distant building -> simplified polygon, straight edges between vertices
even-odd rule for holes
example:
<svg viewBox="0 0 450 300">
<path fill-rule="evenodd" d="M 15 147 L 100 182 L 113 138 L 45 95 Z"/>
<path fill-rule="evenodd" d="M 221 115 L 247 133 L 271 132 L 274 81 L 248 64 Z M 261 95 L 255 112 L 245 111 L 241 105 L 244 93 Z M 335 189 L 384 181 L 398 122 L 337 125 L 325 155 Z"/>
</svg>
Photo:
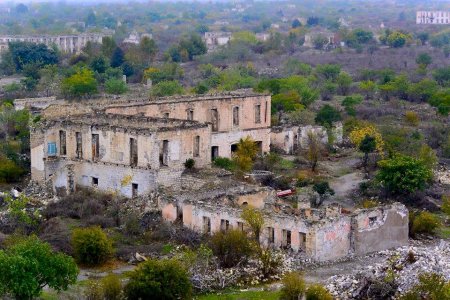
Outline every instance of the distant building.
<svg viewBox="0 0 450 300">
<path fill-rule="evenodd" d="M 256 33 L 256 38 L 258 41 L 262 41 L 262 42 L 266 41 L 270 38 L 270 34 L 268 33 Z"/>
<path fill-rule="evenodd" d="M 140 34 L 136 32 L 138 31 L 134 31 L 130 33 L 130 35 L 125 39 L 124 39 L 123 43 L 130 44 L 139 44 L 141 40 L 145 37 L 147 37 L 150 39 L 154 38 L 153 37 L 152 34 L 146 33 Z"/>
<path fill-rule="evenodd" d="M 215 50 L 217 47 L 222 46 L 228 44 L 232 37 L 232 33 L 230 32 L 205 32 L 204 36 L 204 40 L 209 52 L 210 51 Z"/>
<path fill-rule="evenodd" d="M 106 34 L 92 33 L 82 33 L 84 34 L 62 35 L 0 35 L 0 53 L 7 50 L 9 47 L 8 43 L 13 42 L 29 42 L 37 44 L 44 44 L 48 46 L 56 45 L 61 52 L 74 53 L 80 52 L 82 48 L 86 46 L 87 42 L 93 42 L 101 44 L 104 36 L 108 36 Z"/>
<path fill-rule="evenodd" d="M 438 25 L 445 24 L 450 24 L 450 12 L 448 11 L 417 11 L 416 16 L 416 24 L 434 24 Z"/>
</svg>

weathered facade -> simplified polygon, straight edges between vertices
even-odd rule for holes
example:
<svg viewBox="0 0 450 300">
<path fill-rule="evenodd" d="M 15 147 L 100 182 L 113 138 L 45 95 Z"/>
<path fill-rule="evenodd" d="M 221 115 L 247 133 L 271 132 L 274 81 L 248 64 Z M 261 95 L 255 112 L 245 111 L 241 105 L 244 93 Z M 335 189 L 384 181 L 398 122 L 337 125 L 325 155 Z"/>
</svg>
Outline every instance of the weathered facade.
<svg viewBox="0 0 450 300">
<path fill-rule="evenodd" d="M 446 25 L 450 24 L 450 11 L 417 11 L 416 14 L 416 24 L 431 24 L 442 25 Z"/>
<path fill-rule="evenodd" d="M 270 151 L 270 96 L 262 94 L 224 94 L 197 97 L 176 97 L 127 102 L 104 102 L 98 101 L 96 106 L 94 100 L 83 105 L 51 105 L 42 112 L 43 121 L 31 132 L 31 158 L 32 180 L 43 183 L 51 179 L 55 191 L 62 193 L 73 191 L 78 186 L 95 186 L 104 191 L 117 191 L 128 197 L 136 196 L 136 192 L 129 187 L 138 186 L 137 194 L 145 194 L 162 185 L 177 186 L 180 177 L 187 159 L 195 159 L 195 167 L 207 167 L 215 157 L 230 157 L 240 139 L 250 136 L 260 148 L 261 153 Z M 31 102 L 27 99 L 16 103 L 25 107 Z M 123 184 L 125 178 L 129 179 L 126 185 Z M 132 160 L 132 153 L 136 158 Z"/>
<path fill-rule="evenodd" d="M 136 196 L 147 193 L 155 189 L 160 185 L 176 185 L 179 178 L 184 169 L 184 162 L 192 157 L 200 168 L 210 164 L 209 143 L 208 135 L 210 125 L 193 121 L 117 115 L 109 115 L 101 113 L 66 117 L 44 121 L 38 127 L 33 129 L 31 137 L 32 180 L 39 182 L 51 181 L 56 192 L 62 194 L 74 191 L 77 186 L 92 186 L 104 191 L 117 192 L 128 197 Z"/>
<path fill-rule="evenodd" d="M 39 44 L 44 44 L 50 47 L 53 45 L 57 46 L 60 51 L 71 53 L 75 53 L 80 52 L 82 48 L 86 46 L 87 42 L 100 43 L 101 45 L 103 38 L 107 35 L 95 33 L 82 33 L 84 34 L 60 35 L 55 36 L 51 35 L 4 35 L 0 36 L 0 53 L 7 50 L 9 46 L 8 43 L 13 42 L 29 42 Z"/>
<path fill-rule="evenodd" d="M 230 32 L 205 32 L 204 36 L 204 40 L 207 47 L 208 51 L 212 51 L 216 49 L 218 47 L 223 46 L 229 43 L 232 37 L 232 33 Z"/>
<path fill-rule="evenodd" d="M 314 125 L 298 126 L 272 127 L 271 134 L 271 145 L 279 150 L 283 151 L 286 154 L 292 154 L 299 150 L 307 148 L 310 140 L 310 135 L 314 135 L 321 143 L 326 144 L 330 142 L 334 144 L 343 142 L 343 130 L 342 123 L 336 122 L 330 130 L 322 126 L 312 126 Z"/>
<path fill-rule="evenodd" d="M 106 113 L 133 115 L 143 115 L 149 117 L 183 119 L 192 120 L 203 123 L 211 123 L 211 155 L 212 159 L 219 157 L 230 157 L 240 139 L 249 136 L 258 144 L 262 153 L 269 152 L 270 148 L 271 97 L 268 95 L 251 93 L 239 94 L 225 94 L 200 96 L 195 96 L 191 97 L 187 96 L 163 98 L 152 101 L 147 100 L 142 102 L 128 103 L 117 105 L 112 105 L 106 108 Z"/>
<path fill-rule="evenodd" d="M 246 230 L 245 221 L 241 218 L 242 206 L 250 205 L 261 210 L 264 216 L 264 229 L 260 237 L 260 243 L 267 247 L 290 249 L 297 252 L 303 252 L 306 256 L 319 261 L 334 260 L 353 254 L 360 255 L 405 245 L 408 243 L 408 212 L 404 205 L 398 203 L 370 209 L 360 209 L 350 212 L 341 209 L 340 205 L 333 205 L 319 209 L 306 208 L 302 209 L 284 208 L 277 203 L 275 193 L 265 188 L 250 190 L 229 190 L 221 194 L 210 190 L 208 195 L 194 194 L 190 199 L 177 198 L 170 202 L 160 204 L 164 218 L 169 221 L 181 220 L 185 226 L 195 231 L 207 234 L 232 229 Z"/>
</svg>

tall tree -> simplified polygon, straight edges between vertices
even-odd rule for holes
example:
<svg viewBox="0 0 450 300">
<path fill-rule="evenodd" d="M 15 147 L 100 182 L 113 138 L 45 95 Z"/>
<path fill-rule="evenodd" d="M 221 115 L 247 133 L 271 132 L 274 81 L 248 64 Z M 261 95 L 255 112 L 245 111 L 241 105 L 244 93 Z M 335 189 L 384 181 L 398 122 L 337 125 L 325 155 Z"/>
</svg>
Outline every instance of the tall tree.
<svg viewBox="0 0 450 300">
<path fill-rule="evenodd" d="M 120 47 L 116 47 L 116 48 L 113 53 L 111 59 L 111 67 L 116 68 L 121 67 L 125 60 L 123 51 Z"/>
</svg>

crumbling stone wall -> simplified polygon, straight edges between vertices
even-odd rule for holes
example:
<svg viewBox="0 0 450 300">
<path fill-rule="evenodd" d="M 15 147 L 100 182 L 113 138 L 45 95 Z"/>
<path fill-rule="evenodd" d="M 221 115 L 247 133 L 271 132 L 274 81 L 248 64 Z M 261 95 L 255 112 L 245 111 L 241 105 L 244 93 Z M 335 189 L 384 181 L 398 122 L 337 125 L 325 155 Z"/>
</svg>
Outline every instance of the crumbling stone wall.
<svg viewBox="0 0 450 300">
<path fill-rule="evenodd" d="M 262 245 L 280 248 L 287 248 L 297 251 L 302 251 L 315 260 L 322 261 L 338 259 L 354 253 L 359 255 L 408 244 L 408 225 L 407 210 L 403 204 L 394 204 L 394 205 L 364 210 L 358 210 L 351 214 L 338 214 L 336 209 L 321 212 L 309 208 L 299 214 L 283 212 L 265 208 L 263 212 L 265 220 L 264 229 L 261 234 L 260 241 Z M 233 228 L 242 228 L 243 221 L 240 217 L 242 210 L 240 206 L 210 203 L 201 200 L 196 201 L 160 203 L 164 219 L 174 221 L 180 217 L 186 227 L 199 232 L 211 234 L 218 231 Z M 204 222 L 209 223 L 207 227 Z"/>
<path fill-rule="evenodd" d="M 55 104 L 60 105 L 64 104 L 67 102 L 64 100 L 57 100 L 55 96 L 50 97 L 28 98 L 19 99 L 15 99 L 13 103 L 14 103 L 14 108 L 17 110 L 21 110 L 26 108 L 29 109 L 36 109 L 41 110 Z"/>
<path fill-rule="evenodd" d="M 342 142 L 343 138 L 343 130 L 342 123 L 338 122 L 333 125 L 330 132 L 323 126 L 315 126 L 311 125 L 301 126 L 273 127 L 271 131 L 271 144 L 282 151 L 287 154 L 293 154 L 298 149 L 306 149 L 309 144 L 309 135 L 312 134 L 316 136 L 322 144 L 326 144 L 329 142 L 330 134 L 332 139 L 333 144 L 338 144 Z"/>
<path fill-rule="evenodd" d="M 184 120 L 190 118 L 201 123 L 213 123 L 212 110 L 217 110 L 218 116 L 217 127 L 217 131 L 212 130 L 211 135 L 211 147 L 218 147 L 219 156 L 227 157 L 231 157 L 231 146 L 239 142 L 240 139 L 250 136 L 256 141 L 260 143 L 262 152 L 266 152 L 270 151 L 270 126 L 271 114 L 270 110 L 271 102 L 271 97 L 267 95 L 255 94 L 250 94 L 246 95 L 210 95 L 198 97 L 194 97 L 164 98 L 153 101 L 144 101 L 140 103 L 126 103 L 118 105 L 106 107 L 105 112 L 114 114 L 137 115 L 141 114 L 151 117 L 165 117 Z M 233 121 L 233 108 L 238 108 L 238 121 Z M 259 117 L 256 115 L 259 110 Z"/>
</svg>

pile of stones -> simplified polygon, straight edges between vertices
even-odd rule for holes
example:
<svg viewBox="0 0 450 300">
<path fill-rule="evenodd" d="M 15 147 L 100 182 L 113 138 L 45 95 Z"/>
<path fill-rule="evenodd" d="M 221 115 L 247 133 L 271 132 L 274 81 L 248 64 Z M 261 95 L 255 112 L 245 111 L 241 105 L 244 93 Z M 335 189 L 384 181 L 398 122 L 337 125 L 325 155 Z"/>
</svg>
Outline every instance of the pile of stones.
<svg viewBox="0 0 450 300">
<path fill-rule="evenodd" d="M 389 299 L 405 293 L 418 283 L 418 275 L 424 273 L 435 273 L 443 275 L 448 280 L 450 280 L 450 248 L 448 242 L 441 240 L 439 244 L 435 246 L 427 246 L 423 245 L 413 246 L 407 246 L 392 250 L 382 251 L 376 254 L 386 258 L 383 262 L 368 266 L 364 269 L 358 271 L 351 275 L 337 275 L 330 278 L 327 282 L 326 288 L 332 293 L 335 299 L 354 299 L 370 297 L 369 293 L 374 292 L 383 293 L 383 299 Z"/>
</svg>

